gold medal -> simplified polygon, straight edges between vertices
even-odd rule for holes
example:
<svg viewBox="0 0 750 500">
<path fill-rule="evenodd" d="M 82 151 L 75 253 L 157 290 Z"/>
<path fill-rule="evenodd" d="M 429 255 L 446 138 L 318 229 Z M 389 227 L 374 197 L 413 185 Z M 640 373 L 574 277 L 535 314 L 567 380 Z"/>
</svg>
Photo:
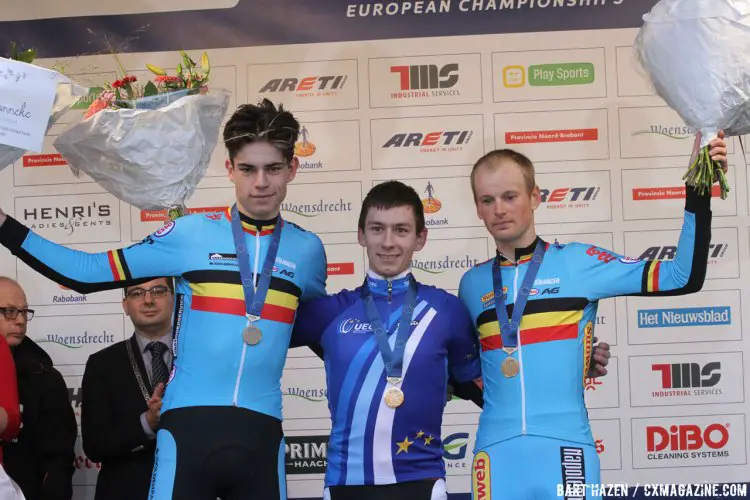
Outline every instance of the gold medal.
<svg viewBox="0 0 750 500">
<path fill-rule="evenodd" d="M 404 401 L 404 393 L 400 388 L 394 387 L 387 390 L 384 397 L 386 405 L 394 409 L 402 405 Z"/>
<path fill-rule="evenodd" d="M 257 345 L 261 341 L 262 337 L 262 333 L 260 329 L 254 325 L 250 323 L 243 332 L 243 339 L 246 344 L 251 345 Z"/>
<path fill-rule="evenodd" d="M 516 376 L 519 372 L 519 365 L 518 361 L 514 358 L 508 356 L 503 362 L 501 366 L 502 371 L 505 376 L 510 378 Z"/>
</svg>

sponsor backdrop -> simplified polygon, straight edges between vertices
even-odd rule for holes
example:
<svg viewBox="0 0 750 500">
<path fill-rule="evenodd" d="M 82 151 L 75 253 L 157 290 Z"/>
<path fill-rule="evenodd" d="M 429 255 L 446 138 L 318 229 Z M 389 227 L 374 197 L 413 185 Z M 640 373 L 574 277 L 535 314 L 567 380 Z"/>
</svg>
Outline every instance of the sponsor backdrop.
<svg viewBox="0 0 750 500">
<path fill-rule="evenodd" d="M 475 213 L 468 178 L 472 163 L 489 149 L 510 147 L 529 155 L 536 163 L 543 202 L 536 214 L 540 234 L 550 240 L 590 242 L 634 258 L 673 260 L 682 220 L 684 193 L 681 179 L 691 151 L 692 133 L 650 88 L 634 65 L 632 45 L 640 17 L 656 2 L 627 0 L 432 0 L 408 2 L 363 0 L 359 3 L 227 0 L 140 0 L 125 2 L 87 0 L 73 3 L 46 2 L 44 9 L 19 1 L 0 11 L 0 41 L 5 48 L 11 40 L 38 48 L 44 65 L 63 63 L 67 72 L 86 85 L 115 80 L 115 60 L 98 52 L 105 37 L 126 52 L 119 59 L 132 74 L 143 75 L 145 62 L 173 68 L 177 49 L 210 50 L 214 84 L 232 91 L 232 107 L 266 97 L 294 111 L 304 127 L 296 150 L 302 165 L 283 206 L 283 216 L 320 235 L 327 248 L 330 293 L 362 283 L 367 258 L 356 240 L 356 222 L 363 197 L 373 185 L 391 179 L 403 180 L 420 192 L 426 211 L 430 242 L 414 257 L 413 268 L 418 279 L 456 292 L 461 274 L 494 254 L 493 244 Z M 612 345 L 613 356 L 607 377 L 587 381 L 584 392 L 605 482 L 734 482 L 750 480 L 747 452 L 747 346 L 742 327 L 750 290 L 743 282 L 750 272 L 750 217 L 745 151 L 737 137 L 730 140 L 729 199 L 713 201 L 714 225 L 706 284 L 702 292 L 682 298 L 621 298 L 601 301 L 595 334 Z M 0 173 L 2 208 L 49 239 L 87 252 L 131 245 L 164 224 L 165 213 L 139 211 L 108 194 L 84 174 L 74 176 L 52 146 L 55 135 L 83 112 L 74 109 L 51 129 L 42 154 L 29 154 Z M 29 335 L 48 351 L 66 378 L 72 407 L 80 414 L 81 381 L 87 355 L 132 335 L 132 326 L 121 310 L 119 290 L 81 296 L 44 279 L 2 249 L 0 273 L 20 279 L 38 316 L 29 324 Z M 320 498 L 330 424 L 322 363 L 308 349 L 291 350 L 283 381 L 289 496 Z M 449 491 L 455 494 L 468 494 L 478 409 L 468 402 L 452 401 L 447 406 L 443 435 Z M 196 211 L 219 211 L 234 199 L 224 168 L 225 152 L 220 146 L 188 206 Z M 92 499 L 99 465 L 86 458 L 78 443 L 75 479 L 77 500 Z"/>
</svg>

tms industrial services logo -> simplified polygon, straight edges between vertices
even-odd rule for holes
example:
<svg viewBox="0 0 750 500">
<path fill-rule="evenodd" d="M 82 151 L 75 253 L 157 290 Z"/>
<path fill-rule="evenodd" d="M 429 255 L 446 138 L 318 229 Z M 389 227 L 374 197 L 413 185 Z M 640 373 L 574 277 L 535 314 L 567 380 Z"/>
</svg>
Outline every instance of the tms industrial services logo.
<svg viewBox="0 0 750 500">
<path fill-rule="evenodd" d="M 696 362 L 664 364 L 664 363 L 651 364 L 652 372 L 658 374 L 661 390 L 651 391 L 654 398 L 689 396 L 722 395 L 722 389 L 717 387 L 722 377 L 720 361 L 712 361 L 702 365 Z"/>
<path fill-rule="evenodd" d="M 333 75 L 274 78 L 269 80 L 259 88 L 259 93 L 292 93 L 298 97 L 331 97 L 337 95 L 345 86 L 348 78 L 347 75 L 339 75 L 333 74 Z"/>
<path fill-rule="evenodd" d="M 521 88 L 527 85 L 533 87 L 571 86 L 592 84 L 595 80 L 595 72 L 593 63 L 583 62 L 574 62 L 570 63 L 564 63 L 531 65 L 527 68 L 521 65 L 513 65 L 505 66 L 502 71 L 502 78 L 503 86 L 507 88 Z"/>
<path fill-rule="evenodd" d="M 459 80 L 459 63 L 449 63 L 442 65 L 433 64 L 401 65 L 390 66 L 390 73 L 397 77 L 399 91 L 391 92 L 389 96 L 393 99 L 406 99 L 451 96 L 460 96 L 460 91 L 454 88 Z"/>
</svg>

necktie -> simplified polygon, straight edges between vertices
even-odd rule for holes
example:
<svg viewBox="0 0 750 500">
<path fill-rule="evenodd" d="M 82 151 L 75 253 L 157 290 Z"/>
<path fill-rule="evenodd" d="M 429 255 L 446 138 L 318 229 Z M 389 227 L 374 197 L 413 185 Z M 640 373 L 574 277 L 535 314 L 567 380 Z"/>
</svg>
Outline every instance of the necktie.
<svg viewBox="0 0 750 500">
<path fill-rule="evenodd" d="M 168 348 L 163 342 L 152 342 L 147 345 L 147 350 L 151 351 L 152 357 L 151 363 L 152 371 L 152 387 L 156 388 L 159 383 L 166 383 L 169 375 L 169 371 L 165 362 L 164 361 L 164 353 Z"/>
</svg>

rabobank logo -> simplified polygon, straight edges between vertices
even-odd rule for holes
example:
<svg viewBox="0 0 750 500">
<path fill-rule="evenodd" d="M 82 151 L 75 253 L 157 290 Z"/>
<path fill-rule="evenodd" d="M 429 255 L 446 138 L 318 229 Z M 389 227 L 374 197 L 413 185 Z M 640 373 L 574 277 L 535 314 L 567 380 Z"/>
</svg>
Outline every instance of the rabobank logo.
<svg viewBox="0 0 750 500">
<path fill-rule="evenodd" d="M 286 202 L 281 204 L 281 210 L 287 212 L 304 217 L 316 217 L 325 214 L 344 212 L 350 212 L 353 210 L 351 201 L 347 201 L 342 198 L 335 201 L 326 200 L 322 198 L 316 202 L 308 203 L 298 203 Z"/>
<path fill-rule="evenodd" d="M 39 344 L 54 344 L 71 349 L 78 349 L 88 345 L 97 344 L 102 345 L 115 343 L 115 335 L 104 330 L 100 333 L 91 333 L 87 331 L 79 335 L 66 335 L 51 333 L 39 338 L 33 340 Z"/>
<path fill-rule="evenodd" d="M 306 126 L 303 125 L 300 131 L 300 140 L 295 145 L 295 155 L 303 159 L 299 162 L 299 168 L 302 170 L 316 170 L 323 169 L 324 165 L 323 161 L 314 161 L 311 159 L 307 159 L 315 154 L 317 150 L 316 144 L 311 141 L 310 133 Z"/>
<path fill-rule="evenodd" d="M 439 258 L 426 260 L 416 259 L 412 259 L 412 267 L 416 270 L 422 271 L 431 274 L 441 274 L 448 271 L 455 270 L 467 270 L 477 265 L 479 260 L 467 254 L 461 257 L 451 256 L 447 255 Z"/>
<path fill-rule="evenodd" d="M 638 310 L 638 328 L 655 328 L 676 327 L 699 326 L 731 325 L 731 313 L 731 307 L 727 306 L 714 306 L 710 307 L 675 308 L 667 309 L 642 309 Z"/>
</svg>

